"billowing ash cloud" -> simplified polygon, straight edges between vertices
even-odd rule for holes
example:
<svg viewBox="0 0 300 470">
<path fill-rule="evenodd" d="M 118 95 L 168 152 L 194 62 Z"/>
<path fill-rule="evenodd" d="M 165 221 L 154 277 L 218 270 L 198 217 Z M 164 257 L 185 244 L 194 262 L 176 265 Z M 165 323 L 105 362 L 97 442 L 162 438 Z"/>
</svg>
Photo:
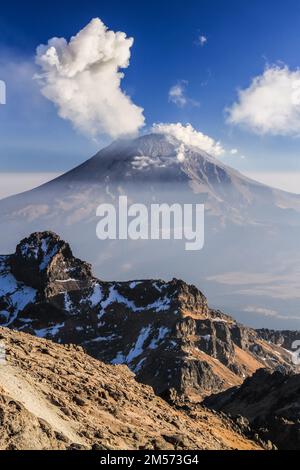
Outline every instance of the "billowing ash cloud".
<svg viewBox="0 0 300 470">
<path fill-rule="evenodd" d="M 58 108 L 59 114 L 62 118 L 70 120 L 77 129 L 84 133 L 95 137 L 99 135 L 108 135 L 114 138 L 126 135 L 135 134 L 144 124 L 143 109 L 135 105 L 127 95 L 121 89 L 121 82 L 124 75 L 120 70 L 129 67 L 130 51 L 133 44 L 133 38 L 127 38 L 125 33 L 109 31 L 99 18 L 95 18 L 75 36 L 71 38 L 69 43 L 63 38 L 53 38 L 49 40 L 47 45 L 41 45 L 37 48 L 36 61 L 41 68 L 43 73 L 38 77 L 43 95 L 55 104 Z"/>
<path fill-rule="evenodd" d="M 194 146 L 208 153 L 213 156 L 218 157 L 224 154 L 225 151 L 221 144 L 210 137 L 194 129 L 191 124 L 184 125 L 180 123 L 161 123 L 157 124 L 153 124 L 152 131 L 156 133 L 167 134 L 171 135 L 176 138 L 184 144 Z"/>
</svg>

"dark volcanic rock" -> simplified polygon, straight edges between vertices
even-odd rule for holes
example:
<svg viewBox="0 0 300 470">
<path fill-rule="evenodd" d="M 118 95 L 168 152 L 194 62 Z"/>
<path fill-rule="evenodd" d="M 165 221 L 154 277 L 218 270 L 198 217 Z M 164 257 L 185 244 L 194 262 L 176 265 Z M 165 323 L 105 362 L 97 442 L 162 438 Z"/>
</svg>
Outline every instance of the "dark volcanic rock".
<svg viewBox="0 0 300 470">
<path fill-rule="evenodd" d="M 76 289 L 86 287 L 89 283 L 92 277 L 91 266 L 87 263 L 80 260 L 74 257 L 69 244 L 60 239 L 55 233 L 51 232 L 33 233 L 30 237 L 22 240 L 17 246 L 15 254 L 11 256 L 10 263 L 11 271 L 17 280 L 43 292 L 46 297 L 51 297 L 60 291 L 62 283 L 68 283 L 68 288 Z"/>
<path fill-rule="evenodd" d="M 240 384 L 246 376 L 251 375 L 257 368 L 281 366 L 288 369 L 290 365 L 290 355 L 281 348 L 261 340 L 255 331 L 237 323 L 230 316 L 209 308 L 205 297 L 196 287 L 176 279 L 166 282 L 159 280 L 141 280 L 125 282 L 104 282 L 93 277 L 90 265 L 75 258 L 68 244 L 51 232 L 33 234 L 18 245 L 14 255 L 0 257 L 0 325 L 26 332 L 61 343 L 81 344 L 89 354 L 110 364 L 127 364 L 141 382 L 151 385 L 157 393 L 166 396 L 176 394 L 180 396 L 188 395 L 196 398 Z"/>
<path fill-rule="evenodd" d="M 206 398 L 204 402 L 205 406 L 218 411 L 222 411 L 233 417 L 243 417 L 247 419 L 253 431 L 258 433 L 262 440 L 266 442 L 271 441 L 280 449 L 286 449 L 299 450 L 300 446 L 300 403 L 299 399 L 300 389 L 300 375 L 285 372 L 260 369 L 251 377 L 247 378 L 241 386 L 233 388 L 219 394 Z"/>
<path fill-rule="evenodd" d="M 300 331 L 282 330 L 257 329 L 257 334 L 263 339 L 272 343 L 280 346 L 291 351 L 292 351 L 300 346 Z M 294 344 L 295 342 L 299 342 L 298 344 Z"/>
</svg>

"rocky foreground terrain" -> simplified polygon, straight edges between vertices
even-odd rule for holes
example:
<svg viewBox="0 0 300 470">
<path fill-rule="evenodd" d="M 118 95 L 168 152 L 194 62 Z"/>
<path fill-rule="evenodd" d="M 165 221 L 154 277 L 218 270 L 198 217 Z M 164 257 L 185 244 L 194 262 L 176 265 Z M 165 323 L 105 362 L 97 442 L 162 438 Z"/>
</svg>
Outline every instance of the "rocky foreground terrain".
<svg viewBox="0 0 300 470">
<path fill-rule="evenodd" d="M 247 438 L 237 425 L 224 415 L 218 414 L 201 407 L 182 409 L 173 408 L 162 399 L 155 395 L 151 387 L 137 383 L 131 371 L 125 366 L 118 366 L 107 365 L 85 354 L 82 347 L 58 345 L 50 341 L 36 338 L 30 335 L 12 331 L 6 328 L 0 328 L 0 342 L 6 351 L 6 362 L 0 364 L 0 449 L 158 449 L 162 450 L 173 449 L 261 449 L 262 445 Z"/>
<path fill-rule="evenodd" d="M 0 257 L 0 325 L 52 340 L 58 343 L 81 345 L 91 356 L 111 364 L 126 364 L 136 374 L 137 380 L 153 387 L 156 393 L 165 397 L 169 395 L 183 397 L 198 401 L 207 395 L 241 384 L 246 377 L 263 367 L 273 369 L 279 366 L 285 370 L 292 370 L 291 353 L 279 345 L 271 344 L 254 330 L 237 323 L 233 318 L 218 311 L 210 309 L 206 297 L 195 287 L 177 279 L 167 282 L 160 280 L 138 280 L 126 282 L 107 282 L 94 278 L 90 265 L 74 257 L 70 246 L 53 233 L 44 232 L 33 234 L 20 242 L 14 254 Z"/>
<path fill-rule="evenodd" d="M 167 282 L 160 280 L 139 280 L 124 282 L 105 282 L 94 277 L 90 265 L 74 257 L 69 245 L 52 232 L 37 232 L 19 243 L 14 254 L 0 256 L 0 320 L 2 344 L 6 350 L 6 363 L 0 367 L 0 448 L 25 448 L 168 449 L 216 449 L 299 448 L 299 398 L 300 387 L 298 371 L 291 348 L 298 332 L 277 332 L 251 329 L 236 322 L 231 316 L 209 308 L 207 298 L 195 287 L 177 279 Z"/>
</svg>

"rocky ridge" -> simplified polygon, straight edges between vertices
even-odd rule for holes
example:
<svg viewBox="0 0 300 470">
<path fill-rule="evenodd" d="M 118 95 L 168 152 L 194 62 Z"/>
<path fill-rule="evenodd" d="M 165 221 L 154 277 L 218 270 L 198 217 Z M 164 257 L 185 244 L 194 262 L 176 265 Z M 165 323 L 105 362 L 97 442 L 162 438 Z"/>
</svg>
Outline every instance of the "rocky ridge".
<svg viewBox="0 0 300 470">
<path fill-rule="evenodd" d="M 300 344 L 300 331 L 282 330 L 257 329 L 257 334 L 264 340 L 277 345 L 287 350 L 294 351 L 299 348 Z"/>
<path fill-rule="evenodd" d="M 262 445 L 247 438 L 237 425 L 227 417 L 199 406 L 192 411 L 173 408 L 162 399 L 155 395 L 151 387 L 136 382 L 133 375 L 126 366 L 115 366 L 107 365 L 84 353 L 82 347 L 71 345 L 59 345 L 47 340 L 0 327 L 0 343 L 5 353 L 5 360 L 1 356 L 0 373 L 0 450 L 41 450 L 45 449 L 72 450 L 134 450 L 138 449 L 161 450 L 199 449 L 224 450 L 228 449 L 255 450 L 262 449 Z"/>
<path fill-rule="evenodd" d="M 93 277 L 90 265 L 74 257 L 69 245 L 52 232 L 37 232 L 20 242 L 14 254 L 0 257 L 0 325 L 64 344 L 72 343 L 82 346 L 91 356 L 111 364 L 126 364 L 135 374 L 138 381 L 152 386 L 157 394 L 174 399 L 187 397 L 191 400 L 199 401 L 205 396 L 242 383 L 247 376 L 264 367 L 274 370 L 278 366 L 286 370 L 292 370 L 291 353 L 279 346 L 266 341 L 254 330 L 237 323 L 232 317 L 209 308 L 206 297 L 195 287 L 177 279 L 167 282 L 160 280 L 138 280 L 126 282 L 106 282 Z"/>
</svg>

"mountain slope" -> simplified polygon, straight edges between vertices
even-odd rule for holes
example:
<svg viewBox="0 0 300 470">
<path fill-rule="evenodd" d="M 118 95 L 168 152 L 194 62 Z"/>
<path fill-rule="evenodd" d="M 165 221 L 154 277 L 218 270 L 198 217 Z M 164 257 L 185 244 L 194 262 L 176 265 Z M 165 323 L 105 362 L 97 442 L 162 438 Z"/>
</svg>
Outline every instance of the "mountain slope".
<svg viewBox="0 0 300 470">
<path fill-rule="evenodd" d="M 6 351 L 6 364 L 0 364 L 0 418 L 1 422 L 0 449 L 18 450 L 67 449 L 113 449 L 118 450 L 133 449 L 246 449 L 259 450 L 261 446 L 246 438 L 236 425 L 230 420 L 199 407 L 194 412 L 193 417 L 181 410 L 174 409 L 161 399 L 155 396 L 151 388 L 137 383 L 127 368 L 123 366 L 108 366 L 86 355 L 79 347 L 58 345 L 46 340 L 0 328 L 0 340 Z"/>
<path fill-rule="evenodd" d="M 299 450 L 300 440 L 300 427 L 299 423 L 300 415 L 299 397 L 300 387 L 300 374 L 286 374 L 279 371 L 271 372 L 264 369 L 261 369 L 248 379 L 238 388 L 234 388 L 215 396 L 210 397 L 205 400 L 205 405 L 209 407 L 226 413 L 234 417 L 241 416 L 247 419 L 252 429 L 260 435 L 263 440 L 270 440 L 280 449 Z"/>
<path fill-rule="evenodd" d="M 273 189 L 246 177 L 196 147 L 186 146 L 182 149 L 182 144 L 173 137 L 159 134 L 149 134 L 130 141 L 117 141 L 101 151 L 92 158 L 74 169 L 34 190 L 0 201 L 0 211 L 1 215 L 17 215 L 22 217 L 22 207 L 31 218 L 52 218 L 78 209 L 84 201 L 93 203 L 91 196 L 113 200 L 120 192 L 119 184 L 128 195 L 138 191 L 142 199 L 154 193 L 158 200 L 160 195 L 164 196 L 170 191 L 169 197 L 174 197 L 172 186 L 177 190 L 197 195 L 198 201 L 205 202 L 210 213 L 236 223 L 268 223 L 279 214 L 282 223 L 294 218 L 293 212 L 300 213 L 300 196 Z M 86 220 L 95 214 L 94 209 L 90 206 L 85 208 L 78 220 Z M 264 211 L 268 207 L 269 213 L 267 220 Z M 62 205 L 61 196 L 68 200 Z M 50 198 L 51 193 L 55 198 Z M 82 193 L 78 194 L 80 188 Z"/>
<path fill-rule="evenodd" d="M 141 382 L 151 385 L 157 393 L 169 398 L 184 397 L 198 401 L 205 395 L 240 384 L 245 378 L 261 367 L 273 368 L 280 366 L 288 370 L 292 369 L 291 354 L 284 349 L 261 339 L 254 330 L 237 323 L 233 318 L 218 311 L 209 308 L 205 296 L 195 287 L 177 279 L 167 282 L 160 280 L 140 280 L 125 282 L 109 282 L 101 281 L 92 275 L 91 266 L 74 257 L 69 245 L 52 232 L 33 233 L 18 244 L 15 254 L 0 257 L 0 325 L 26 332 L 61 343 L 73 343 L 82 345 L 92 356 L 112 364 L 127 364 Z"/>
<path fill-rule="evenodd" d="M 91 159 L 57 179 L 34 190 L 0 201 L 1 252 L 12 252 L 17 242 L 31 232 L 49 230 L 55 231 L 71 242 L 77 256 L 92 262 L 97 274 L 107 279 L 148 278 L 168 278 L 176 276 L 205 289 L 215 306 L 228 309 L 254 326 L 256 317 L 244 310 L 245 306 L 258 311 L 264 309 L 279 310 L 277 317 L 265 317 L 272 327 L 299 328 L 297 313 L 300 304 L 299 295 L 298 248 L 300 233 L 300 197 L 276 190 L 250 180 L 199 149 L 183 145 L 171 136 L 150 134 L 131 141 L 116 142 L 101 151 Z M 96 209 L 100 203 L 110 203 L 117 206 L 119 195 L 127 195 L 129 202 L 144 203 L 149 209 L 150 203 L 205 203 L 205 242 L 203 251 L 185 252 L 185 240 L 98 240 L 95 233 L 97 224 Z"/>
</svg>

